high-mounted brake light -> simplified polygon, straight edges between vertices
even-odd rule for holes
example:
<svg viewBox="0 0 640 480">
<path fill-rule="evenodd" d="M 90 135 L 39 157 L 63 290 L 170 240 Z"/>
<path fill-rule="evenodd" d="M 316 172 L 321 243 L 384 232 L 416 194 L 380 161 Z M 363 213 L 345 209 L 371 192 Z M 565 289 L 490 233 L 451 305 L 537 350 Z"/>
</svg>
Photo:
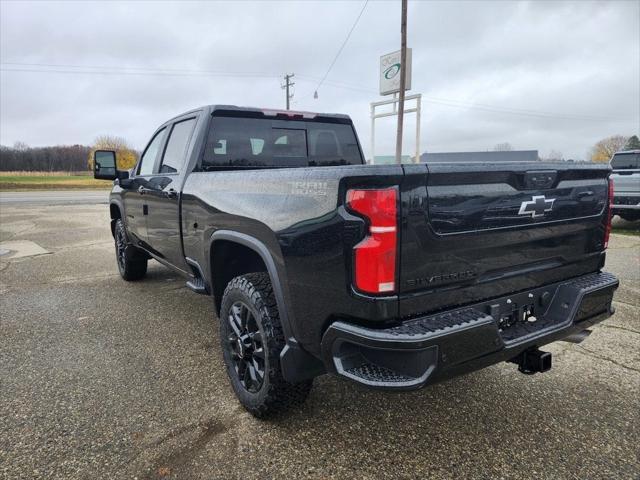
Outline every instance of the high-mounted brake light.
<svg viewBox="0 0 640 480">
<path fill-rule="evenodd" d="M 318 114 L 313 112 L 301 111 L 284 110 L 262 109 L 262 113 L 266 116 L 272 116 L 279 117 L 277 116 L 292 118 L 301 118 L 312 119 L 318 116 Z"/>
<path fill-rule="evenodd" d="M 382 189 L 353 189 L 347 191 L 347 205 L 353 211 L 367 218 L 369 222 L 369 234 L 354 247 L 354 282 L 357 289 L 363 292 L 377 294 L 395 292 L 396 287 L 397 219 L 397 187 Z"/>
<path fill-rule="evenodd" d="M 607 249 L 608 247 L 609 240 L 612 227 L 613 208 L 614 198 L 614 186 L 613 179 L 609 177 L 608 182 L 608 191 L 607 216 L 605 228 L 604 243 L 604 249 Z"/>
</svg>

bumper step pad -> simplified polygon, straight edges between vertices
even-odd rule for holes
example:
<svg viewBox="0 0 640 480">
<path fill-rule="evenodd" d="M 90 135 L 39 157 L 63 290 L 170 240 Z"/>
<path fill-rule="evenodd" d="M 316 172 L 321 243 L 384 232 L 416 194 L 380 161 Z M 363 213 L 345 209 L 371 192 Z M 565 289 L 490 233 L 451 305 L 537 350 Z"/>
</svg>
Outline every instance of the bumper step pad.
<svg viewBox="0 0 640 480">
<path fill-rule="evenodd" d="M 415 380 L 412 377 L 400 374 L 388 368 L 371 363 L 364 363 L 362 364 L 344 371 L 351 376 L 374 384 L 405 383 Z"/>
<path fill-rule="evenodd" d="M 412 337 L 417 336 L 427 336 L 441 332 L 446 332 L 453 329 L 464 327 L 469 327 L 489 321 L 493 320 L 491 316 L 473 308 L 465 308 L 454 312 L 444 313 L 409 321 L 398 326 L 385 329 L 386 334 L 400 336 Z"/>
<path fill-rule="evenodd" d="M 481 362 L 484 366 L 503 360 L 507 360 L 520 353 L 523 349 L 561 339 L 573 330 L 587 328 L 610 315 L 613 311 L 611 304 L 613 293 L 619 283 L 615 276 L 603 272 L 592 274 L 447 312 L 430 315 L 407 321 L 399 325 L 383 329 L 373 329 L 341 321 L 334 322 L 326 331 L 322 341 L 322 354 L 325 365 L 329 370 L 368 386 L 389 389 L 416 389 L 430 382 L 430 377 L 444 378 L 448 372 L 469 370 L 469 364 Z M 508 308 L 527 306 L 531 304 L 539 305 L 536 312 L 538 318 L 534 321 L 521 321 L 502 330 L 498 328 L 500 318 Z"/>
<path fill-rule="evenodd" d="M 416 388 L 424 384 L 439 363 L 453 364 L 487 353 L 487 347 L 492 351 L 502 346 L 496 326 L 491 316 L 472 308 L 464 308 L 456 311 L 433 315 L 406 322 L 401 325 L 381 330 L 369 329 L 342 322 L 334 322 L 323 338 L 323 345 L 331 345 L 331 351 L 324 352 L 325 358 L 335 366 L 336 372 L 343 376 L 372 387 L 403 389 Z M 467 340 L 474 339 L 473 343 Z"/>
</svg>

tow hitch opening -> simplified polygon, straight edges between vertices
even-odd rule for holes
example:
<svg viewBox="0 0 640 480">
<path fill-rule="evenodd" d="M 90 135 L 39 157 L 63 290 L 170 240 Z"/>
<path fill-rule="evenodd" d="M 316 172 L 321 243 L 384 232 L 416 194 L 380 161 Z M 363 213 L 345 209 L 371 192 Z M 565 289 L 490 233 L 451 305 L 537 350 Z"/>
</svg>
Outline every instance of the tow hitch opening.
<svg viewBox="0 0 640 480">
<path fill-rule="evenodd" d="M 537 348 L 533 348 L 526 350 L 509 361 L 518 365 L 518 371 L 524 374 L 531 375 L 540 372 L 545 372 L 551 369 L 552 363 L 552 353 L 542 351 Z"/>
</svg>

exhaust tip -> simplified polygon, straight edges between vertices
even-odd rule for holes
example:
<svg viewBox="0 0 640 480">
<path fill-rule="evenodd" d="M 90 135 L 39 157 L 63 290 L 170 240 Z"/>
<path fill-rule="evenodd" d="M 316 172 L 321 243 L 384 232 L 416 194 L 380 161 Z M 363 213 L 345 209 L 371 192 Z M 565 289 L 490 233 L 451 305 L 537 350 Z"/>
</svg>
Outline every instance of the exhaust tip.
<svg viewBox="0 0 640 480">
<path fill-rule="evenodd" d="M 579 332 L 575 333 L 574 333 L 562 339 L 562 341 L 579 344 L 580 343 L 586 339 L 592 332 L 593 331 L 589 330 L 586 329 Z"/>
</svg>

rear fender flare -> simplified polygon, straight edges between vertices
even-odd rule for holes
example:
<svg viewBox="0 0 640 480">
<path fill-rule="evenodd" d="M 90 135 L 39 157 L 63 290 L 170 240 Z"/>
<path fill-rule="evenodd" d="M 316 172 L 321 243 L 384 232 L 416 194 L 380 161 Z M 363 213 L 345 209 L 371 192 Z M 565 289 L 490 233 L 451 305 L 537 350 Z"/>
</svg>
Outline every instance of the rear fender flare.
<svg viewBox="0 0 640 480">
<path fill-rule="evenodd" d="M 213 252 L 213 243 L 218 240 L 224 240 L 240 244 L 256 252 L 262 259 L 267 269 L 272 285 L 278 308 L 280 318 L 285 336 L 288 340 L 293 337 L 290 321 L 289 313 L 285 302 L 283 288 L 273 256 L 266 245 L 261 241 L 249 235 L 243 233 L 226 230 L 219 230 L 213 233 L 208 244 L 208 249 L 205 258 L 210 259 Z M 214 272 L 211 272 L 211 277 L 213 277 Z"/>
<path fill-rule="evenodd" d="M 286 343 L 280 355 L 280 364 L 284 378 L 291 382 L 299 382 L 316 376 L 325 372 L 325 368 L 321 361 L 311 355 L 302 348 L 294 337 L 288 308 L 285 299 L 283 287 L 274 258 L 267 246 L 261 241 L 247 234 L 226 230 L 219 230 L 213 233 L 208 243 L 205 258 L 209 259 L 209 266 L 213 248 L 213 243 L 217 240 L 224 240 L 237 243 L 253 250 L 260 256 L 266 267 L 270 278 L 276 301 Z M 210 272 L 209 284 L 213 285 L 213 272 Z"/>
</svg>

